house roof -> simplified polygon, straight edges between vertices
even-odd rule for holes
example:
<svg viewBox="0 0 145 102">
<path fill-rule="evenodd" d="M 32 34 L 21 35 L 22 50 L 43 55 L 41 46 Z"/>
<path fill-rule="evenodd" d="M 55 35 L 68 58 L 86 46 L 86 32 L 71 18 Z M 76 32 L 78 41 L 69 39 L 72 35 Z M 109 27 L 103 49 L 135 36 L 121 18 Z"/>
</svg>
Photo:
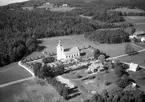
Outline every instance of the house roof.
<svg viewBox="0 0 145 102">
<path fill-rule="evenodd" d="M 66 55 L 71 55 L 69 54 L 79 53 L 79 48 L 77 47 L 73 47 L 69 49 L 64 49 L 65 56 Z"/>
<path fill-rule="evenodd" d="M 133 34 L 135 35 L 144 34 L 145 32 L 143 31 L 137 31 Z"/>
</svg>

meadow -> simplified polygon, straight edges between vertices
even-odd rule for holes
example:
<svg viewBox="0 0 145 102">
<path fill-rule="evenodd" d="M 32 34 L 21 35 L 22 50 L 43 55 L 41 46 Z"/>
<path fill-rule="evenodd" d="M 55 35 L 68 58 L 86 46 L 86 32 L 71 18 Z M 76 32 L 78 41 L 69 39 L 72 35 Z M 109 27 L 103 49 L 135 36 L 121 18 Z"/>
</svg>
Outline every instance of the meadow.
<svg viewBox="0 0 145 102">
<path fill-rule="evenodd" d="M 65 48 L 75 47 L 76 46 L 80 48 L 88 47 L 90 45 L 94 47 L 95 48 L 99 49 L 104 52 L 111 57 L 112 57 L 124 54 L 126 44 L 128 44 L 128 43 L 112 44 L 101 44 L 92 42 L 86 39 L 85 39 L 83 34 L 79 35 L 75 35 L 65 36 L 59 37 L 43 38 L 38 40 L 40 40 L 43 42 L 38 46 L 42 46 L 45 48 L 41 51 L 36 51 L 31 54 L 28 56 L 26 57 L 28 58 L 32 57 L 33 58 L 38 56 L 42 56 L 43 55 L 42 52 L 46 52 L 48 53 L 55 52 L 56 54 L 56 47 L 60 39 L 62 43 L 62 44 L 64 47 Z M 141 48 L 140 47 L 133 44 L 132 45 L 135 49 L 137 51 L 143 49 Z"/>
<path fill-rule="evenodd" d="M 57 8 L 51 8 L 50 11 L 59 12 L 65 12 L 70 11 L 76 8 L 74 7 L 59 7 Z"/>
<path fill-rule="evenodd" d="M 57 100 L 61 100 L 59 101 L 64 102 L 62 98 L 60 97 L 56 91 L 52 86 L 45 83 L 44 81 L 40 80 L 38 82 L 38 79 L 34 79 L 32 80 L 27 81 L 20 83 L 16 84 L 2 88 L 0 88 L 0 102 L 57 102 Z"/>
<path fill-rule="evenodd" d="M 144 51 L 142 52 L 141 52 L 138 54 L 131 56 L 126 56 L 118 58 L 118 60 L 125 62 L 132 63 L 130 62 L 138 64 L 145 67 L 145 51 Z"/>
<path fill-rule="evenodd" d="M 0 80 L 0 85 L 6 83 L 18 80 L 30 77 L 32 76 L 30 73 L 23 68 L 19 66 L 17 62 L 13 63 L 12 63 L 8 65 L 1 68 L 0 69 L 0 75 L 1 79 Z"/>
<path fill-rule="evenodd" d="M 122 12 L 131 13 L 129 12 L 138 13 L 144 13 L 144 10 L 136 8 L 134 9 L 130 9 L 126 7 L 122 7 L 122 8 L 111 9 L 110 11 L 116 11 L 120 12 L 124 13 Z"/>
</svg>

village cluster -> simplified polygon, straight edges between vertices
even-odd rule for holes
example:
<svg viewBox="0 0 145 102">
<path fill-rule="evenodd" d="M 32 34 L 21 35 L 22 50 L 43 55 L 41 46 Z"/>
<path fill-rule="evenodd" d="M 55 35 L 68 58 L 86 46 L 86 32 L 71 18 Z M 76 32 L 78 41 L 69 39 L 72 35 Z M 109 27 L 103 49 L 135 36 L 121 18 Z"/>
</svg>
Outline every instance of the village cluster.
<svg viewBox="0 0 145 102">
<path fill-rule="evenodd" d="M 88 58 L 82 57 L 83 49 L 79 49 L 78 47 L 66 48 L 64 48 L 62 43 L 59 39 L 59 42 L 57 46 L 56 47 L 56 55 L 55 53 L 51 54 L 47 54 L 47 52 L 42 52 L 43 54 L 43 56 L 39 58 L 40 57 L 33 59 L 23 59 L 21 62 L 21 63 L 29 68 L 30 68 L 30 72 L 33 73 L 34 76 L 36 76 L 36 74 L 34 71 L 34 67 L 35 63 L 41 63 L 43 67 L 45 65 L 52 67 L 50 68 L 59 68 L 59 66 L 63 65 L 65 71 L 62 72 L 69 72 L 80 69 L 85 69 L 83 72 L 83 74 L 80 74 L 81 79 L 86 79 L 89 77 L 99 73 L 107 73 L 114 70 L 115 65 L 117 64 L 121 64 L 126 67 L 124 69 L 127 71 L 125 72 L 131 71 L 135 72 L 140 68 L 138 64 L 131 63 L 127 63 L 119 62 L 118 60 L 114 59 L 107 59 L 107 55 L 105 53 L 101 52 L 97 49 L 97 50 L 94 48 L 90 46 L 86 49 L 90 49 L 92 51 L 93 55 L 92 57 Z M 69 79 L 63 78 L 63 77 L 59 75 L 61 73 L 58 73 L 58 76 L 56 76 L 56 79 L 62 83 L 66 84 L 68 87 L 72 88 L 76 87 Z M 77 74 L 79 74 L 79 71 L 77 71 Z M 137 84 L 133 83 L 134 86 Z M 93 90 L 92 92 L 94 92 Z"/>
</svg>

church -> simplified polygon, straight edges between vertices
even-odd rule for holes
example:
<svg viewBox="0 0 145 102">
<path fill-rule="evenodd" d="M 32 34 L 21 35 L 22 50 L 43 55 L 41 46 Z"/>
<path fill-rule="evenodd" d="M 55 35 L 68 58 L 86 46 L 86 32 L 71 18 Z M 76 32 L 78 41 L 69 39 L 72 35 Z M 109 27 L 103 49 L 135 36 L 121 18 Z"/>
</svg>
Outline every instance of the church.
<svg viewBox="0 0 145 102">
<path fill-rule="evenodd" d="M 70 59 L 79 58 L 80 56 L 80 52 L 78 47 L 74 47 L 65 49 L 64 48 L 60 40 L 56 48 L 57 52 L 57 60 L 66 60 Z"/>
</svg>

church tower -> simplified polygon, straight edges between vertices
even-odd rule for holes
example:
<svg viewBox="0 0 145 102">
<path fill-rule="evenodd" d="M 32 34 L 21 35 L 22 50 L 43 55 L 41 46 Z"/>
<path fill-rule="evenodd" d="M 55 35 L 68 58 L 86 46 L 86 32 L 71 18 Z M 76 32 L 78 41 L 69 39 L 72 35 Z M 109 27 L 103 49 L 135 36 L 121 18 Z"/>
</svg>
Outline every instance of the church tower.
<svg viewBox="0 0 145 102">
<path fill-rule="evenodd" d="M 59 39 L 59 42 L 56 49 L 57 49 L 57 60 L 65 59 L 66 57 L 64 53 L 64 47 L 62 45 L 61 41 Z"/>
</svg>

